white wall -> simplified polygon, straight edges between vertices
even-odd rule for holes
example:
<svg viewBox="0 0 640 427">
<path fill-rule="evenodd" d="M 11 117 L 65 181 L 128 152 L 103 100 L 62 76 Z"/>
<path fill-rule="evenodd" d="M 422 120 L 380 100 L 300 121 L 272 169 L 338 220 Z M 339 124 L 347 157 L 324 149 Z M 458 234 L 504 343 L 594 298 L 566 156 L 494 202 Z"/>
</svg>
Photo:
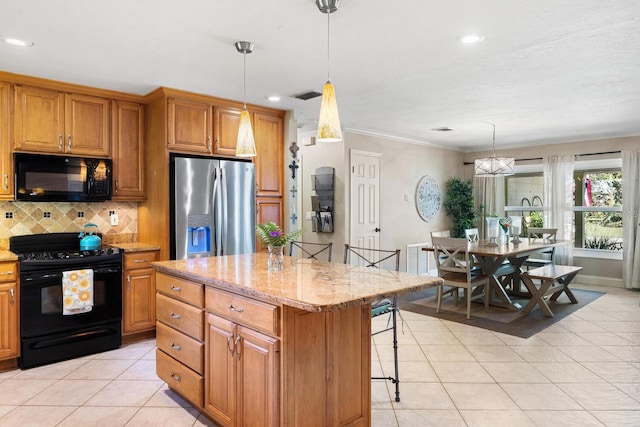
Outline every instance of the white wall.
<svg viewBox="0 0 640 427">
<path fill-rule="evenodd" d="M 311 233 L 311 222 L 304 219 L 305 241 L 324 242 L 332 241 L 334 245 L 333 260 L 338 261 L 342 259 L 344 243 L 348 243 L 349 235 L 349 204 L 346 196 L 349 192 L 349 149 L 381 153 L 381 224 L 380 247 L 386 249 L 401 249 L 401 269 L 406 268 L 406 244 L 430 241 L 430 231 L 449 229 L 449 220 L 442 209 L 432 221 L 426 222 L 421 219 L 416 209 L 415 202 L 416 187 L 421 177 L 427 175 L 434 177 L 443 192 L 447 180 L 452 177 L 464 175 L 463 154 L 459 152 L 351 132 L 345 132 L 343 143 L 318 143 L 312 146 L 301 146 L 303 173 L 301 187 L 302 203 L 301 216 L 310 209 L 311 184 L 310 177 L 318 166 L 330 166 L 336 168 L 336 190 L 335 199 L 336 211 L 334 219 L 335 233 Z M 299 135 L 298 140 L 303 141 L 306 137 Z M 406 201 L 404 196 L 410 196 L 412 201 Z"/>
</svg>

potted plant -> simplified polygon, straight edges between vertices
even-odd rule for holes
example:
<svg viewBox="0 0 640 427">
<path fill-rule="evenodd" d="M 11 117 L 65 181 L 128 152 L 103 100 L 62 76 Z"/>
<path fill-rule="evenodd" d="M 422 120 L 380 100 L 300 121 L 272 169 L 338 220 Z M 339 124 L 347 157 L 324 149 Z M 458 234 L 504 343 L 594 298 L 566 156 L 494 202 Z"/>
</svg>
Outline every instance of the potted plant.
<svg viewBox="0 0 640 427">
<path fill-rule="evenodd" d="M 450 229 L 452 237 L 465 237 L 465 229 L 474 227 L 477 216 L 474 209 L 473 188 L 472 181 L 455 177 L 447 180 L 443 206 L 446 213 L 451 219 L 451 225 Z"/>
</svg>

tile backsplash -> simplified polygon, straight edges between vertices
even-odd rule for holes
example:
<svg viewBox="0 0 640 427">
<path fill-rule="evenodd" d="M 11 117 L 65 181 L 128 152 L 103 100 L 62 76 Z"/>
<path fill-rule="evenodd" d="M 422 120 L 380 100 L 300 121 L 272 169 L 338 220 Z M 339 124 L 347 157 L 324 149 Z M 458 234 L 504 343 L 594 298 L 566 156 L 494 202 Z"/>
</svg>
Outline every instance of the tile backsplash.
<svg viewBox="0 0 640 427">
<path fill-rule="evenodd" d="M 103 243 L 128 242 L 134 242 L 137 231 L 137 202 L 110 202 L 99 203 L 71 202 L 0 202 L 0 249 L 8 249 L 8 238 L 17 235 L 35 234 L 55 232 L 80 232 L 87 223 L 96 224 L 103 235 Z M 118 214 L 118 226 L 111 226 L 110 214 Z"/>
</svg>

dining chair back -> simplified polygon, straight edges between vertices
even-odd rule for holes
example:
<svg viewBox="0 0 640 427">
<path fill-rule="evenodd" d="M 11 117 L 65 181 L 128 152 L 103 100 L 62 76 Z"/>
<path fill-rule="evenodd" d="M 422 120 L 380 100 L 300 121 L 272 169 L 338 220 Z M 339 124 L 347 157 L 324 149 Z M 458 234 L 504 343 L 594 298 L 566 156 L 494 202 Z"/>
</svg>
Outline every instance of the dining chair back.
<svg viewBox="0 0 640 427">
<path fill-rule="evenodd" d="M 527 232 L 529 244 L 538 242 L 545 243 L 556 243 L 557 228 L 529 227 Z M 542 267 L 546 265 L 553 264 L 553 258 L 556 247 L 552 247 L 547 250 L 539 252 L 533 257 L 529 257 L 523 264 L 528 270 L 533 268 Z"/>
<path fill-rule="evenodd" d="M 440 313 L 443 294 L 453 294 L 457 304 L 458 296 L 457 289 L 461 288 L 465 289 L 466 309 L 466 318 L 470 319 L 471 301 L 484 297 L 484 305 L 487 310 L 489 301 L 489 280 L 488 276 L 478 269 L 473 268 L 473 261 L 469 249 L 469 241 L 465 238 L 451 238 L 433 237 L 434 253 L 439 276 L 443 279 L 444 283 L 437 288 L 437 304 L 436 311 Z M 483 286 L 483 292 L 474 294 L 473 290 L 479 286 Z M 445 286 L 452 288 L 444 292 Z"/>
<path fill-rule="evenodd" d="M 390 299 L 383 299 L 372 303 L 371 317 L 373 318 L 387 314 L 388 316 L 386 326 L 373 332 L 372 336 L 391 330 L 393 334 L 394 370 L 394 376 L 373 376 L 372 379 L 378 379 L 391 381 L 395 386 L 395 401 L 400 403 L 399 378 L 398 345 L 397 332 L 397 317 L 400 316 L 399 309 L 397 305 L 397 297 Z M 399 271 L 400 261 L 400 249 L 390 250 L 355 247 L 345 243 L 344 258 L 343 260 L 345 264 L 359 265 L 374 268 L 384 268 L 384 265 L 392 267 L 386 269 Z"/>
<path fill-rule="evenodd" d="M 331 262 L 332 256 L 332 242 L 328 243 L 316 243 L 300 241 L 291 241 L 289 253 L 290 256 L 298 256 L 302 258 L 313 259 L 323 261 Z"/>
<path fill-rule="evenodd" d="M 465 229 L 465 235 L 468 241 L 471 242 L 478 242 L 479 240 L 479 232 L 478 228 L 471 228 L 469 229 Z"/>
</svg>

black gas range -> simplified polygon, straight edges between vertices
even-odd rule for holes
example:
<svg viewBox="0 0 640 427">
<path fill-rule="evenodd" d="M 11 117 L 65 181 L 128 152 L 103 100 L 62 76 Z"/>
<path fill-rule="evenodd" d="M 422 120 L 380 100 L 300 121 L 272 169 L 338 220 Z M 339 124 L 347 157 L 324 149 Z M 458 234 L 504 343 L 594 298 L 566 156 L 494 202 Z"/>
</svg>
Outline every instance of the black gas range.
<svg viewBox="0 0 640 427">
<path fill-rule="evenodd" d="M 121 343 L 122 293 L 122 253 L 115 247 L 82 252 L 79 247 L 80 241 L 77 233 L 49 233 L 36 235 L 10 237 L 10 250 L 18 255 L 20 270 L 20 314 L 21 350 L 20 367 L 25 368 L 118 348 Z M 62 279 L 65 272 L 89 269 L 93 271 L 93 304 L 90 311 L 71 315 L 64 313 Z"/>
</svg>

